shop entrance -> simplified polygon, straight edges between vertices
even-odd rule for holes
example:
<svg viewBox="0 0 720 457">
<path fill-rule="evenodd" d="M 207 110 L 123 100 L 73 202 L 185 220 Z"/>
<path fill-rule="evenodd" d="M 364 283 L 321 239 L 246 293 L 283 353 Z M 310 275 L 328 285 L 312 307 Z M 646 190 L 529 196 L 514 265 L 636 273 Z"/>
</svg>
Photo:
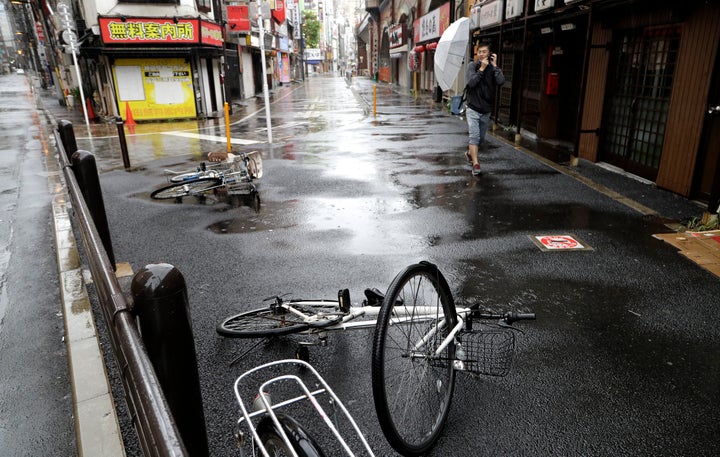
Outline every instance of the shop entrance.
<svg viewBox="0 0 720 457">
<path fill-rule="evenodd" d="M 706 112 L 705 123 L 698 156 L 697 167 L 694 175 L 693 190 L 693 196 L 708 202 L 708 211 L 716 212 L 720 203 L 720 80 L 720 53 L 717 53 L 708 101 L 708 106 Z"/>
<path fill-rule="evenodd" d="M 604 116 L 605 131 L 602 140 L 601 159 L 639 176 L 655 181 L 660 163 L 668 110 L 680 39 L 680 27 L 670 26 L 652 27 L 621 32 L 614 50 L 609 74 L 607 100 Z"/>
<path fill-rule="evenodd" d="M 265 70 L 262 65 L 262 57 L 260 52 L 252 52 L 253 79 L 255 91 L 255 95 L 263 93 L 263 76 L 265 76 Z"/>
</svg>

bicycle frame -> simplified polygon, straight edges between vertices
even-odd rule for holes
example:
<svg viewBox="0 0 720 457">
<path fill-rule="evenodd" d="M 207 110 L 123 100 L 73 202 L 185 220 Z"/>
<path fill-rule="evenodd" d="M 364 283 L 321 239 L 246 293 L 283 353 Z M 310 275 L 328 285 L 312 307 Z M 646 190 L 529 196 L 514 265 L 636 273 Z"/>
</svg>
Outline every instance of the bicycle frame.
<svg viewBox="0 0 720 457">
<path fill-rule="evenodd" d="M 319 328 L 311 328 L 298 333 L 301 334 L 315 334 L 321 337 L 326 333 L 347 330 L 375 328 L 381 306 L 371 306 L 357 307 L 353 306 L 340 322 Z M 438 308 L 433 306 L 417 306 L 412 308 L 412 312 L 404 307 L 398 306 L 393 309 L 397 316 L 391 319 L 391 325 L 399 325 L 411 322 L 437 320 L 443 314 L 437 314 Z M 456 310 L 458 321 L 435 351 L 435 356 L 440 355 L 455 338 L 464 325 L 464 317 L 472 311 L 468 308 L 460 308 Z M 318 322 L 319 314 L 309 316 L 296 308 L 290 302 L 278 305 L 308 323 Z M 413 349 L 418 350 L 430 341 L 437 332 L 445 327 L 445 322 L 444 318 L 437 326 L 433 326 L 415 345 Z M 302 301 L 302 304 L 310 306 L 327 305 L 329 301 Z M 371 319 L 357 320 L 364 317 Z"/>
</svg>

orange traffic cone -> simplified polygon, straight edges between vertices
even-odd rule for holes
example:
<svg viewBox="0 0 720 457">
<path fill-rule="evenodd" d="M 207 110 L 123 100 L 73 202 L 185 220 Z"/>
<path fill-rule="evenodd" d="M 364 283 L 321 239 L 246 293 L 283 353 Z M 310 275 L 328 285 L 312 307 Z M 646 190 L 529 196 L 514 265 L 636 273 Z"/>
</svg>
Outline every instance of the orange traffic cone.
<svg viewBox="0 0 720 457">
<path fill-rule="evenodd" d="M 135 124 L 129 104 L 129 102 L 126 102 L 126 115 L 125 124 L 128 125 L 132 125 L 134 126 Z"/>
<path fill-rule="evenodd" d="M 95 115 L 91 100 L 90 98 L 86 98 L 86 105 L 88 117 L 88 119 L 92 120 L 96 120 L 96 115 Z"/>
</svg>

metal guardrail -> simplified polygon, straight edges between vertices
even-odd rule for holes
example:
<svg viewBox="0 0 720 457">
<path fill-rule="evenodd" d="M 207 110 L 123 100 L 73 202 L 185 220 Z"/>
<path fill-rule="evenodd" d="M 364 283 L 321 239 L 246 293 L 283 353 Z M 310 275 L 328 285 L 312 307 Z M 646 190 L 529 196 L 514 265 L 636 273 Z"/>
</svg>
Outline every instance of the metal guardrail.
<svg viewBox="0 0 720 457">
<path fill-rule="evenodd" d="M 120 369 L 127 404 L 139 439 L 144 456 L 189 456 L 184 444 L 150 360 L 146 352 L 133 315 L 123 294 L 114 272 L 114 267 L 110 261 L 86 204 L 70 163 L 60 132 L 56 129 L 54 133 L 60 161 L 80 233 L 106 325 L 109 331 L 112 348 Z"/>
</svg>

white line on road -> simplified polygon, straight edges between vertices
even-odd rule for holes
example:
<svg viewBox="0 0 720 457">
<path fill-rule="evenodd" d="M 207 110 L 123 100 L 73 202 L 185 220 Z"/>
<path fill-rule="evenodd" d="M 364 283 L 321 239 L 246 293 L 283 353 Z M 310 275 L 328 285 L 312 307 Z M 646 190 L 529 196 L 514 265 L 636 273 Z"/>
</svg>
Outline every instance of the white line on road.
<svg viewBox="0 0 720 457">
<path fill-rule="evenodd" d="M 190 138 L 194 138 L 208 141 L 225 142 L 228 140 L 225 136 L 220 136 L 201 134 L 189 132 L 173 131 L 175 132 L 161 132 L 165 135 L 170 135 Z M 231 138 L 231 144 L 247 145 L 256 144 L 260 141 L 242 139 Z"/>
</svg>

